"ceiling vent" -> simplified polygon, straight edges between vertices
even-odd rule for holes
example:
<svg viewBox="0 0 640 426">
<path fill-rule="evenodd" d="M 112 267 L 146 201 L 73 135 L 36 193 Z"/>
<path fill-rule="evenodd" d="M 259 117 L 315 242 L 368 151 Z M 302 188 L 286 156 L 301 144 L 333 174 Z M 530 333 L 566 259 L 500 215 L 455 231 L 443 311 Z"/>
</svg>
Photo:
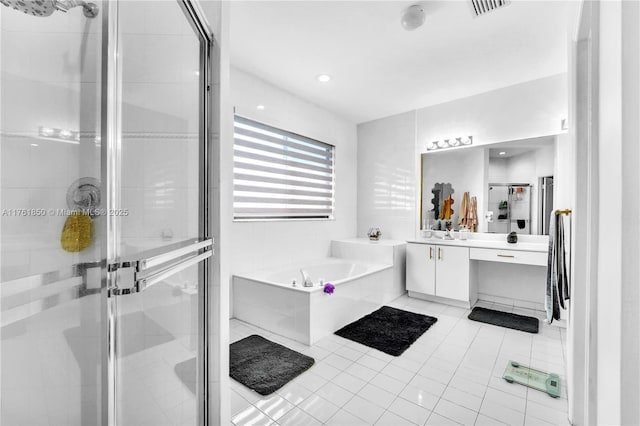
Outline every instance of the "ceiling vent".
<svg viewBox="0 0 640 426">
<path fill-rule="evenodd" d="M 511 2 L 508 0 L 471 0 L 472 8 L 474 15 L 477 17 L 485 14 L 508 5 Z"/>
</svg>

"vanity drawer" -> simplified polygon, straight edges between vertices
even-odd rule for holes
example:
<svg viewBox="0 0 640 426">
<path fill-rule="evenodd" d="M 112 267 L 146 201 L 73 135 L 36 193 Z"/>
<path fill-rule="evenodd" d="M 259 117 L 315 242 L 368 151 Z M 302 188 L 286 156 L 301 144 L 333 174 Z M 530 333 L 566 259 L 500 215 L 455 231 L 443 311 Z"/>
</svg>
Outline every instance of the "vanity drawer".
<svg viewBox="0 0 640 426">
<path fill-rule="evenodd" d="M 470 248 L 470 260 L 476 260 L 522 264 L 541 266 L 547 266 L 548 254 L 544 252 L 509 250 L 490 249 L 480 248 Z"/>
</svg>

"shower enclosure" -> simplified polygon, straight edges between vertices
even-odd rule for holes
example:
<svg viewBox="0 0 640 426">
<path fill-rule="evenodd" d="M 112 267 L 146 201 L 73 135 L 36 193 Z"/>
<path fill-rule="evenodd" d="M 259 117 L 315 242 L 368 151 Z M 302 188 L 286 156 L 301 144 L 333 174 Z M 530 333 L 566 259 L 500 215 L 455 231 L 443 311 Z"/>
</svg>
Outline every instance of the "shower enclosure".
<svg viewBox="0 0 640 426">
<path fill-rule="evenodd" d="M 209 104 L 211 35 L 196 4 L 188 0 L 154 1 L 112 1 L 0 0 L 0 100 L 0 425 L 174 425 L 205 424 L 207 420 L 207 338 L 209 265 L 213 251 L 209 228 Z"/>
<path fill-rule="evenodd" d="M 531 185 L 524 183 L 489 183 L 489 189 L 488 210 L 495 212 L 492 221 L 488 223 L 488 232 L 495 233 L 506 233 L 515 232 L 519 234 L 531 234 Z"/>
</svg>

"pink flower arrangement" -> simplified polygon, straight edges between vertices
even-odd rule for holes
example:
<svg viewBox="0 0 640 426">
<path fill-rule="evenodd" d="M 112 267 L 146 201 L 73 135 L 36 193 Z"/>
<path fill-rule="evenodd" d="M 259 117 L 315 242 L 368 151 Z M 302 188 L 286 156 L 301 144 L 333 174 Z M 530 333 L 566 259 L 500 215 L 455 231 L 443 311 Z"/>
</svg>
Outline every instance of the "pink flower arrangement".
<svg viewBox="0 0 640 426">
<path fill-rule="evenodd" d="M 324 293 L 327 294 L 331 295 L 334 293 L 335 287 L 334 285 L 330 283 L 326 283 L 324 286 Z"/>
</svg>

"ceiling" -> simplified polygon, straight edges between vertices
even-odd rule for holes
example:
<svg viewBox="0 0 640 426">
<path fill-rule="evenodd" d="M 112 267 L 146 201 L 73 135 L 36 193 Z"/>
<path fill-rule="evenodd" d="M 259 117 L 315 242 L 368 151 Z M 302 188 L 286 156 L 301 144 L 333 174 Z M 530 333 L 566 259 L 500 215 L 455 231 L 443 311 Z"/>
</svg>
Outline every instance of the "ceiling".
<svg viewBox="0 0 640 426">
<path fill-rule="evenodd" d="M 513 0 L 505 7 L 476 18 L 472 15 L 470 2 L 460 0 L 416 2 L 406 1 L 236 1 L 231 2 L 231 59 L 232 65 L 340 115 L 353 122 L 359 123 L 496 89 L 560 73 L 567 71 L 569 1 Z M 416 3 L 423 5 L 427 14 L 425 25 L 413 31 L 405 31 L 400 24 L 401 13 L 409 6 Z M 333 80 L 320 84 L 315 77 L 320 74 L 330 74 Z"/>
<path fill-rule="evenodd" d="M 548 136 L 511 141 L 499 144 L 493 144 L 489 150 L 489 154 L 490 158 L 505 159 L 545 148 L 553 145 L 556 141 L 556 137 L 552 135 L 553 136 Z M 501 156 L 500 152 L 505 152 Z"/>
</svg>

